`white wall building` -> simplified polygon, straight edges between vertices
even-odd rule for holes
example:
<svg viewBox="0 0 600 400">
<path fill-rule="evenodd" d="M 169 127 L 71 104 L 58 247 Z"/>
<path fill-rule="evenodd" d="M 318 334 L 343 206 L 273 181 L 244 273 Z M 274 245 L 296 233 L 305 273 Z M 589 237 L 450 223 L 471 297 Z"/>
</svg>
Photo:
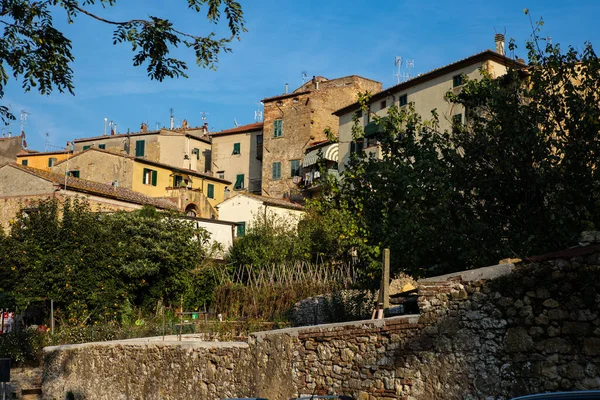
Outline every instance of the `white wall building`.
<svg viewBox="0 0 600 400">
<path fill-rule="evenodd" d="M 294 203 L 285 199 L 277 199 L 245 193 L 240 193 L 224 201 L 216 206 L 218 211 L 220 220 L 236 222 L 239 224 L 236 233 L 236 237 L 245 234 L 245 229 L 250 227 L 255 219 L 262 216 L 281 218 L 295 225 L 300 219 L 304 213 L 303 208 L 300 204 Z"/>
</svg>

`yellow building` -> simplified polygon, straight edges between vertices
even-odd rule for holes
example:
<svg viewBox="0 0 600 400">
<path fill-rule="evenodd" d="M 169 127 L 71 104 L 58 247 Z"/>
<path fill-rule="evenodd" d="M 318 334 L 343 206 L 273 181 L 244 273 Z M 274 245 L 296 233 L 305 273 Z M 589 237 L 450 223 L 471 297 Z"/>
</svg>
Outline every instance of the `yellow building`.
<svg viewBox="0 0 600 400">
<path fill-rule="evenodd" d="M 217 218 L 217 213 L 214 207 L 219 203 L 224 201 L 230 190 L 231 182 L 210 175 L 141 158 L 106 151 L 94 147 L 75 154 L 70 159 L 57 163 L 51 171 L 90 181 L 103 183 L 132 190 L 156 198 L 164 198 L 172 200 L 179 210 L 194 216 L 209 218 Z"/>
<path fill-rule="evenodd" d="M 45 152 L 21 151 L 17 156 L 17 164 L 23 165 L 42 170 L 49 171 L 55 164 L 68 158 L 71 152 L 67 151 Z"/>
</svg>

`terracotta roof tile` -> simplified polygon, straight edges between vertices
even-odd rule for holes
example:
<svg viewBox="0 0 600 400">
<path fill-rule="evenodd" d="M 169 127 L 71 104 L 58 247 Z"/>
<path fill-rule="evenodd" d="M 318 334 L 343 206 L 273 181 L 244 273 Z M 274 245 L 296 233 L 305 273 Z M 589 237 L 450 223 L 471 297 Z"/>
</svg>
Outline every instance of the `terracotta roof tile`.
<svg viewBox="0 0 600 400">
<path fill-rule="evenodd" d="M 176 205 L 168 200 L 154 198 L 125 188 L 115 187 L 111 185 L 94 182 L 68 176 L 66 178 L 66 189 L 84 193 L 92 194 L 104 197 L 116 199 L 132 203 L 144 205 L 148 205 L 163 209 L 177 209 Z M 65 188 L 65 176 L 60 174 L 34 168 L 13 163 L 12 166 Z"/>
<path fill-rule="evenodd" d="M 213 136 L 217 136 L 231 134 L 248 132 L 253 131 L 262 130 L 263 128 L 263 122 L 259 122 L 257 123 L 249 124 L 217 132 L 213 132 L 208 135 Z"/>
</svg>

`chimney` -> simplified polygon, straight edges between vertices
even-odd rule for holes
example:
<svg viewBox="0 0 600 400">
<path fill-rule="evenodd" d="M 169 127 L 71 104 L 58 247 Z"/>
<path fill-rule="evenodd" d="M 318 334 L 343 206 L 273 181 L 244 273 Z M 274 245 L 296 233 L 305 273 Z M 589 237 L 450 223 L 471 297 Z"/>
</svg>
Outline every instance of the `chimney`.
<svg viewBox="0 0 600 400">
<path fill-rule="evenodd" d="M 503 55 L 505 55 L 505 38 L 504 34 L 495 34 L 495 49 L 496 53 Z"/>
<path fill-rule="evenodd" d="M 207 122 L 204 122 L 203 127 L 202 125 L 202 130 L 204 134 L 208 134 L 208 126 Z"/>
<path fill-rule="evenodd" d="M 285 94 L 288 94 L 289 90 L 289 86 L 287 82 L 285 85 Z"/>
<path fill-rule="evenodd" d="M 189 125 L 187 119 L 184 119 L 182 122 L 181 128 L 184 129 L 188 129 L 189 127 Z"/>
<path fill-rule="evenodd" d="M 146 123 L 142 122 L 140 130 L 140 132 L 145 133 L 148 131 L 148 127 Z"/>
</svg>

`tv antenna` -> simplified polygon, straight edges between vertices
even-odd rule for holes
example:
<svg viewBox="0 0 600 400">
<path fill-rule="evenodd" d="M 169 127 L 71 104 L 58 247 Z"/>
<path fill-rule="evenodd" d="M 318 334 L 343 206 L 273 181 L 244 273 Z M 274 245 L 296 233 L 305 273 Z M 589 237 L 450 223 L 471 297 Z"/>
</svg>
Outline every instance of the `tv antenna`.
<svg viewBox="0 0 600 400">
<path fill-rule="evenodd" d="M 234 118 L 234 127 L 238 127 L 239 125 L 236 118 Z"/>
<path fill-rule="evenodd" d="M 156 121 L 155 124 L 156 125 L 156 129 L 157 131 L 160 130 L 160 121 Z"/>
<path fill-rule="evenodd" d="M 263 120 L 263 111 L 261 110 L 261 106 L 265 105 L 261 102 L 259 102 L 258 105 L 257 109 L 254 113 L 254 118 L 256 123 L 264 121 Z"/>
<path fill-rule="evenodd" d="M 303 85 L 308 80 L 308 76 L 307 71 L 303 71 L 301 72 L 302 78 Z"/>
<path fill-rule="evenodd" d="M 414 60 L 405 60 L 400 56 L 396 56 L 394 63 L 396 67 L 396 71 L 393 76 L 396 78 L 397 84 L 409 80 L 411 76 L 410 71 L 414 66 Z M 406 71 L 408 72 L 402 73 L 402 67 L 403 61 L 405 61 Z"/>
<path fill-rule="evenodd" d="M 170 108 L 170 128 L 171 130 L 174 129 L 174 112 L 173 108 Z"/>
<path fill-rule="evenodd" d="M 27 116 L 32 114 L 29 113 L 25 110 L 21 110 L 20 119 L 20 125 L 21 135 L 24 131 L 24 128 L 26 124 L 27 126 Z"/>
<path fill-rule="evenodd" d="M 202 111 L 200 113 L 202 116 L 202 120 L 205 124 L 207 120 L 207 115 L 209 115 L 209 113 Z"/>
</svg>

